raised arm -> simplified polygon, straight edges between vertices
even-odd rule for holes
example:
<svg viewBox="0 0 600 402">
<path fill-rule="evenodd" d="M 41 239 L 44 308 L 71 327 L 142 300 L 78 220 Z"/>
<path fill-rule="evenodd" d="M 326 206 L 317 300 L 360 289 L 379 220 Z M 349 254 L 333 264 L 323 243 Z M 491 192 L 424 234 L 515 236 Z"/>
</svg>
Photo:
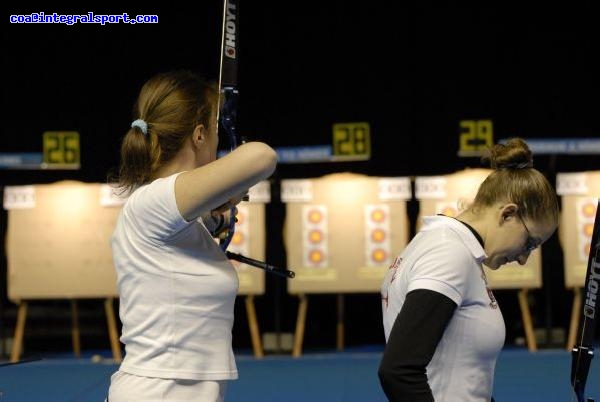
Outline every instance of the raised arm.
<svg viewBox="0 0 600 402">
<path fill-rule="evenodd" d="M 274 149 L 262 142 L 249 142 L 241 145 L 223 157 L 195 169 L 181 173 L 175 183 L 175 193 L 177 205 L 182 216 L 189 221 L 194 219 L 238 197 L 258 182 L 271 176 L 276 168 L 277 155 Z"/>
</svg>

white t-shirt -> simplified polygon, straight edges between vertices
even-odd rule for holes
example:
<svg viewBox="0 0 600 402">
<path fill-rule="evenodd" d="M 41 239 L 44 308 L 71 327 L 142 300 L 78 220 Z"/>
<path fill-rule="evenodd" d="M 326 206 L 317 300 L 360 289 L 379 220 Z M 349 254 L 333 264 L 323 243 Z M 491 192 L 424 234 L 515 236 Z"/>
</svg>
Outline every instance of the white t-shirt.
<svg viewBox="0 0 600 402">
<path fill-rule="evenodd" d="M 384 327 L 386 342 L 408 292 L 417 289 L 433 290 L 447 296 L 457 304 L 457 308 L 443 335 L 427 368 L 427 378 L 436 401 L 459 402 L 489 401 L 493 390 L 493 380 L 496 361 L 505 341 L 505 324 L 497 302 L 487 284 L 481 261 L 486 258 L 484 250 L 470 230 L 463 224 L 455 219 L 443 216 L 424 217 L 424 226 L 395 261 L 386 274 L 381 289 Z"/>
<path fill-rule="evenodd" d="M 200 221 L 186 222 L 180 214 L 176 205 L 174 186 L 176 174 L 141 187 L 132 193 L 123 207 L 111 240 L 114 263 L 116 268 L 120 303 L 120 317 L 123 324 L 121 342 L 125 344 L 125 356 L 119 370 L 135 375 L 173 379 L 210 380 L 236 379 L 238 374 L 232 349 L 232 334 L 234 303 L 238 288 L 238 278 L 234 267 Z"/>
</svg>

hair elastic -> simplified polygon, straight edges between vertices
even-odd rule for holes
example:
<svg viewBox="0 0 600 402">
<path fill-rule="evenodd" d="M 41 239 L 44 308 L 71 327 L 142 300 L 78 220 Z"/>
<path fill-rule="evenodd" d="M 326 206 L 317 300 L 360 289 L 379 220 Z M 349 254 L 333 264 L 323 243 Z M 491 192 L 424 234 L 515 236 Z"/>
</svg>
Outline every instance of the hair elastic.
<svg viewBox="0 0 600 402">
<path fill-rule="evenodd" d="M 519 163 L 515 162 L 516 163 L 509 163 L 503 166 L 506 168 L 511 169 L 520 169 L 531 168 L 533 167 L 533 163 L 531 162 L 523 162 Z"/>
<path fill-rule="evenodd" d="M 141 119 L 137 119 L 131 123 L 131 127 L 137 127 L 141 130 L 144 135 L 147 135 L 148 131 L 147 132 L 148 127 L 147 123 L 143 120 Z"/>
</svg>

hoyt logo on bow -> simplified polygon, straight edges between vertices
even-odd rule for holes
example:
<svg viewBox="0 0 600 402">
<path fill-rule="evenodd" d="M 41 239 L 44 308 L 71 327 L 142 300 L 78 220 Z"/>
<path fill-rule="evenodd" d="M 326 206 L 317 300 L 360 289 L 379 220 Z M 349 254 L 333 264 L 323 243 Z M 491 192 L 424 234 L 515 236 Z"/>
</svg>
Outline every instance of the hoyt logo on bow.
<svg viewBox="0 0 600 402">
<path fill-rule="evenodd" d="M 598 289 L 600 285 L 600 256 L 596 255 L 592 262 L 590 274 L 590 279 L 587 285 L 587 289 L 586 294 L 584 310 L 583 314 L 587 317 L 591 319 L 595 318 L 597 298 L 598 296 Z M 598 255 L 600 248 L 596 248 L 596 252 Z"/>
<path fill-rule="evenodd" d="M 225 46 L 225 50 L 224 54 L 230 58 L 235 59 L 237 55 L 236 52 L 236 24 L 237 26 L 236 17 L 236 5 L 228 1 L 226 4 L 226 20 L 224 26 Z"/>
</svg>

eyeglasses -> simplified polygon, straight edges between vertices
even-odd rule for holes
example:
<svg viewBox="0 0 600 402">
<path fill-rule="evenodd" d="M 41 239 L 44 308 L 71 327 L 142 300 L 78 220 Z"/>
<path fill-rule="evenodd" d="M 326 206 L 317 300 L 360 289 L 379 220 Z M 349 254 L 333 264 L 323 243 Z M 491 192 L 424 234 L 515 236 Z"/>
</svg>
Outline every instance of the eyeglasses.
<svg viewBox="0 0 600 402">
<path fill-rule="evenodd" d="M 527 233 L 527 238 L 525 244 L 525 248 L 524 246 L 525 251 L 530 252 L 537 248 L 539 245 L 537 241 L 532 237 L 530 232 L 520 212 L 518 210 L 518 215 Z"/>
</svg>

